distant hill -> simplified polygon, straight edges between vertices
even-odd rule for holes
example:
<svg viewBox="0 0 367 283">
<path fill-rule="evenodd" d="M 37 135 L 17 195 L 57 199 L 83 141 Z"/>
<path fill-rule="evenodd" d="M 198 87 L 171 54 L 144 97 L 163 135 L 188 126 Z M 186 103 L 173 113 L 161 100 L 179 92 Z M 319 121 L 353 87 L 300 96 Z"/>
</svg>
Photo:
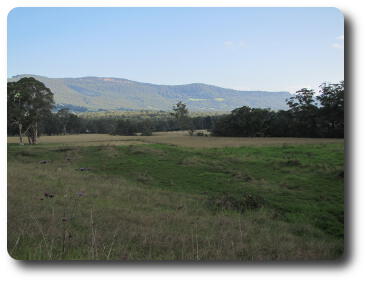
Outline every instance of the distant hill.
<svg viewBox="0 0 367 283">
<path fill-rule="evenodd" d="M 160 85 L 138 82 L 120 78 L 100 77 L 64 78 L 50 78 L 42 76 L 26 74 L 28 75 L 19 75 L 8 79 L 8 81 L 16 81 L 24 77 L 32 77 L 44 83 L 55 94 L 55 98 L 58 108 L 65 106 L 80 112 L 86 111 L 107 110 L 138 110 L 142 109 L 161 110 L 170 110 L 175 103 L 182 101 L 187 104 L 189 109 L 195 111 L 226 111 L 246 105 L 251 107 L 270 108 L 275 110 L 287 108 L 285 101 L 290 96 L 289 92 L 245 91 L 241 91 L 214 86 L 205 84 L 197 83 L 182 85 Z"/>
</svg>

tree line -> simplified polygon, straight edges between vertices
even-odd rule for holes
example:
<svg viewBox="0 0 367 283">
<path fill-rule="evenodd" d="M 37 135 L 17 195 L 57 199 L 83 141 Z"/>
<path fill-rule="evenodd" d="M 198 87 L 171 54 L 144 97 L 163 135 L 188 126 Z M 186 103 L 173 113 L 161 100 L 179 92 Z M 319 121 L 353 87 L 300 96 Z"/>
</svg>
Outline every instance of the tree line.
<svg viewBox="0 0 367 283">
<path fill-rule="evenodd" d="M 315 91 L 311 89 L 304 88 L 296 92 L 296 94 L 286 101 L 289 110 L 274 111 L 267 109 L 252 108 L 245 106 L 233 110 L 229 115 L 225 115 L 216 122 L 212 130 L 212 134 L 218 136 L 247 137 L 299 137 L 322 138 L 344 138 L 344 81 L 334 84 L 325 84 L 321 85 L 319 95 L 316 96 Z"/>
<path fill-rule="evenodd" d="M 150 135 L 156 131 L 188 130 L 191 135 L 197 130 L 207 129 L 211 131 L 212 135 L 223 136 L 253 137 L 257 136 L 270 137 L 331 137 L 340 138 L 344 137 L 344 82 L 333 84 L 323 84 L 320 88 L 320 94 L 316 96 L 315 91 L 305 88 L 297 91 L 295 95 L 286 101 L 290 110 L 273 111 L 269 109 L 252 108 L 245 106 L 233 110 L 230 114 L 213 116 L 207 115 L 193 117 L 189 115 L 189 111 L 184 103 L 179 102 L 174 106 L 170 115 L 156 115 L 149 117 L 134 116 L 130 117 L 113 116 L 92 118 L 79 116 L 65 108 L 53 112 L 55 106 L 52 92 L 42 83 L 33 78 L 22 78 L 20 81 L 7 83 L 7 101 L 8 135 L 19 136 L 19 140 L 22 145 L 26 137 L 29 144 L 35 144 L 39 135 L 59 135 L 89 133 L 120 135 L 135 135 L 139 133 L 143 135 Z"/>
<path fill-rule="evenodd" d="M 151 116 L 141 115 L 133 115 L 130 117 L 113 116 L 103 117 L 80 117 L 66 108 L 59 109 L 57 112 L 53 112 L 55 106 L 52 92 L 42 83 L 33 78 L 23 78 L 16 82 L 9 82 L 7 86 L 7 131 L 9 136 L 19 136 L 19 140 L 22 145 L 27 138 L 29 144 L 33 144 L 37 143 L 37 138 L 42 135 L 64 135 L 69 134 L 92 133 L 118 135 L 137 135 L 135 134 L 150 135 L 156 131 L 194 130 L 203 129 L 211 129 L 215 121 L 219 117 L 213 116 L 203 116 L 189 117 L 185 103 L 180 102 L 173 108 L 173 112 L 167 115 L 167 113 L 159 113 Z"/>
<path fill-rule="evenodd" d="M 147 118 L 131 117 L 125 118 L 120 116 L 89 118 L 80 117 L 69 110 L 64 108 L 55 113 L 51 112 L 44 115 L 42 120 L 38 124 L 38 136 L 43 135 L 63 135 L 70 134 L 93 133 L 100 134 L 123 135 L 134 135 L 138 134 L 146 135 L 150 135 L 154 132 L 161 131 L 194 130 L 211 129 L 213 124 L 220 117 L 214 116 L 208 116 L 188 117 L 189 125 L 182 125 L 180 121 L 173 117 L 158 116 L 153 118 Z M 10 123 L 8 118 L 8 136 L 19 136 L 19 130 L 16 123 Z M 27 132 L 23 132 L 23 136 L 27 136 Z"/>
</svg>

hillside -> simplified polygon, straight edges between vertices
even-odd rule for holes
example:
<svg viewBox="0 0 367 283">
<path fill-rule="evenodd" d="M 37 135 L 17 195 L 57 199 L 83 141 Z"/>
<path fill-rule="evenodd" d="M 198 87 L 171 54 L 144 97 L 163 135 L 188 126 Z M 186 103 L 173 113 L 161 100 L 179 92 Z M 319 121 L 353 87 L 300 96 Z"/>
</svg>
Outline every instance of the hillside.
<svg viewBox="0 0 367 283">
<path fill-rule="evenodd" d="M 120 78 L 94 77 L 70 78 L 50 78 L 42 76 L 32 75 L 18 75 L 7 80 L 10 81 L 16 81 L 24 77 L 33 77 L 42 82 L 51 89 L 55 96 L 55 101 L 58 106 L 67 106 L 75 111 L 100 110 L 135 110 L 139 109 L 168 110 L 178 101 L 182 101 L 187 104 L 190 110 L 201 111 L 227 111 L 245 105 L 252 107 L 279 109 L 286 109 L 285 99 L 289 97 L 289 92 L 241 91 L 198 83 L 182 85 L 160 85 L 138 82 Z"/>
</svg>

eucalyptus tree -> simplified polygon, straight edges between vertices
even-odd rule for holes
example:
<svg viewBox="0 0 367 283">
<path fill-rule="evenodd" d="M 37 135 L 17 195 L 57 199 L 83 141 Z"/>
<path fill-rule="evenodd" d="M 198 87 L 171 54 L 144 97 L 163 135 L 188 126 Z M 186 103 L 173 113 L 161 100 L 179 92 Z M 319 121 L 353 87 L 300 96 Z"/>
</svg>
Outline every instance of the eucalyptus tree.
<svg viewBox="0 0 367 283">
<path fill-rule="evenodd" d="M 171 115 L 174 116 L 181 130 L 185 130 L 189 129 L 190 131 L 188 132 L 192 133 L 193 132 L 192 128 L 192 124 L 189 116 L 189 112 L 187 106 L 181 101 L 179 101 L 173 108 L 173 113 L 172 111 Z"/>
<path fill-rule="evenodd" d="M 292 116 L 293 120 L 289 121 L 295 125 L 294 131 L 292 134 L 295 136 L 303 137 L 308 136 L 317 137 L 319 133 L 319 129 L 320 125 L 318 123 L 319 113 L 315 98 L 315 92 L 313 89 L 303 88 L 298 90 L 294 96 L 287 100 L 287 103 L 290 109 L 289 110 Z"/>
<path fill-rule="evenodd" d="M 341 83 L 329 84 L 325 83 L 320 86 L 320 94 L 317 99 L 321 105 L 320 111 L 320 115 L 325 123 L 327 130 L 327 135 L 330 137 L 344 137 L 344 81 L 339 82 Z"/>
<path fill-rule="evenodd" d="M 8 123 L 12 126 L 16 126 L 18 130 L 19 139 L 19 143 L 23 145 L 23 138 L 24 134 L 28 131 L 30 125 L 29 120 L 29 115 L 26 110 L 25 106 L 28 102 L 28 96 L 24 95 L 24 93 L 19 92 L 17 82 L 9 82 L 7 85 L 7 119 Z"/>
<path fill-rule="evenodd" d="M 53 92 L 41 82 L 31 77 L 27 78 L 23 78 L 16 82 L 9 82 L 7 86 L 7 100 L 8 122 L 18 125 L 19 142 L 23 145 L 23 135 L 27 135 L 29 144 L 36 144 L 38 135 L 38 125 L 45 116 L 50 113 L 54 105 Z"/>
</svg>

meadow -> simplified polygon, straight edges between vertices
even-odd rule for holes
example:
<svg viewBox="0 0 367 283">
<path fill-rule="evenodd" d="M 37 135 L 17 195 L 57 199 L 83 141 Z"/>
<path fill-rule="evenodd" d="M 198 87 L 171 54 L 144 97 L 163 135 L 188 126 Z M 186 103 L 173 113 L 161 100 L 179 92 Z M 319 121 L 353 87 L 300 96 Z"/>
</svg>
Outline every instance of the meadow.
<svg viewBox="0 0 367 283">
<path fill-rule="evenodd" d="M 209 261 L 213 260 L 248 261 L 289 260 L 339 260 L 344 252 L 344 141 L 340 139 L 260 138 L 230 138 L 189 136 L 183 132 L 172 132 L 143 136 L 77 135 L 41 137 L 39 145 L 18 145 L 16 138 L 8 138 L 8 251 L 12 258 L 34 260 L 101 260 L 144 261 L 148 260 Z"/>
</svg>

